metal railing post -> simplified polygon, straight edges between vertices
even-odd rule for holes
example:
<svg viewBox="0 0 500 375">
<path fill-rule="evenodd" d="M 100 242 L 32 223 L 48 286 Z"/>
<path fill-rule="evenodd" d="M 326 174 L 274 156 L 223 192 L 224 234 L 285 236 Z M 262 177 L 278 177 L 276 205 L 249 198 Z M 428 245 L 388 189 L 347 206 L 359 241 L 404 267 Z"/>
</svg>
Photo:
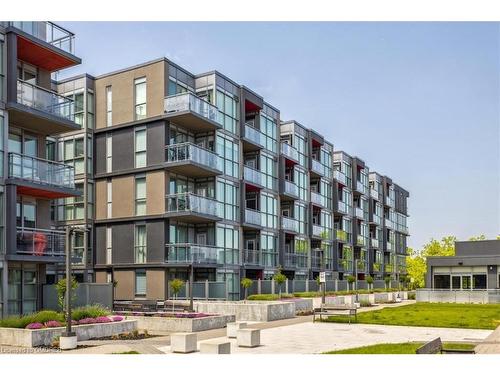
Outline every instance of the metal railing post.
<svg viewBox="0 0 500 375">
<path fill-rule="evenodd" d="M 262 294 L 262 280 L 260 279 L 258 279 L 257 288 L 257 294 L 260 294 L 258 295 Z"/>
<path fill-rule="evenodd" d="M 208 300 L 209 298 L 209 283 L 208 279 L 206 280 L 205 281 L 205 296 L 206 298 L 204 299 Z"/>
</svg>

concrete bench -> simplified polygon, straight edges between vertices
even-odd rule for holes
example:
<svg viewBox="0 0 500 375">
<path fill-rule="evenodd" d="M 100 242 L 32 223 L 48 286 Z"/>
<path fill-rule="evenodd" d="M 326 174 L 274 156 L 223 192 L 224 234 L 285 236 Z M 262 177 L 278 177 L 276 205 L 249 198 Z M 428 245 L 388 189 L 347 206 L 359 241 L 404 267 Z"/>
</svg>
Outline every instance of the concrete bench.
<svg viewBox="0 0 500 375">
<path fill-rule="evenodd" d="M 227 337 L 230 338 L 236 338 L 237 336 L 237 332 L 240 328 L 241 329 L 247 328 L 247 323 L 243 322 L 234 322 L 230 323 L 227 323 Z"/>
<path fill-rule="evenodd" d="M 231 346 L 230 341 L 223 339 L 214 339 L 212 340 L 207 340 L 200 343 L 200 353 L 205 354 L 231 354 Z"/>
<path fill-rule="evenodd" d="M 239 329 L 237 332 L 237 345 L 240 347 L 246 347 L 251 348 L 255 347 L 260 346 L 260 329 L 257 329 L 245 328 L 243 329 Z"/>
<path fill-rule="evenodd" d="M 191 353 L 197 351 L 197 335 L 194 333 L 174 333 L 170 335 L 171 348 L 172 353 Z"/>
</svg>

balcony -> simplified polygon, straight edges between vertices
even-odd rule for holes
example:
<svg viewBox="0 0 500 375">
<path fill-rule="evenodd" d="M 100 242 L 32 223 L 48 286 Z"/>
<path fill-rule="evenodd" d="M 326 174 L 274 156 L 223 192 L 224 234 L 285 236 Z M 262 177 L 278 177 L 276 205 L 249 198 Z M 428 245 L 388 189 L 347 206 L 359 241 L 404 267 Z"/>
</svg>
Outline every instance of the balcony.
<svg viewBox="0 0 500 375">
<path fill-rule="evenodd" d="M 249 225 L 253 227 L 262 227 L 263 220 L 262 219 L 262 213 L 259 211 L 253 209 L 247 208 L 245 208 L 244 215 L 243 225 Z"/>
<path fill-rule="evenodd" d="M 390 229 L 393 229 L 393 223 L 390 219 L 386 218 L 385 217 L 384 222 L 386 227 Z"/>
<path fill-rule="evenodd" d="M 246 266 L 261 266 L 261 255 L 260 251 L 256 250 L 243 249 L 243 264 Z"/>
<path fill-rule="evenodd" d="M 317 206 L 324 207 L 326 207 L 326 198 L 317 192 L 311 191 L 311 203 Z"/>
<path fill-rule="evenodd" d="M 287 166 L 297 164 L 299 161 L 299 155 L 297 149 L 285 142 L 281 142 L 281 154 L 286 158 L 286 162 Z"/>
<path fill-rule="evenodd" d="M 361 259 L 357 259 L 359 260 L 356 260 L 356 272 L 361 273 L 363 273 L 367 271 L 367 264 L 366 260 Z"/>
<path fill-rule="evenodd" d="M 347 232 L 341 229 L 336 229 L 336 239 L 341 242 L 348 242 L 348 236 Z"/>
<path fill-rule="evenodd" d="M 376 238 L 370 238 L 370 244 L 372 248 L 379 248 L 379 240 Z"/>
<path fill-rule="evenodd" d="M 68 98 L 46 89 L 21 80 L 17 80 L 17 93 L 15 98 L 8 98 L 7 108 L 9 111 L 10 121 L 21 125 L 27 129 L 38 133 L 55 134 L 81 129 L 74 121 L 74 102 Z"/>
<path fill-rule="evenodd" d="M 222 174 L 222 160 L 217 154 L 194 144 L 190 143 L 179 143 L 181 144 L 168 145 L 166 148 L 166 169 L 172 172 L 178 173 L 185 176 L 192 177 L 208 177 Z"/>
<path fill-rule="evenodd" d="M 374 214 L 372 215 L 372 219 L 371 223 L 373 223 L 377 225 L 382 225 L 382 218 L 379 216 Z"/>
<path fill-rule="evenodd" d="M 390 197 L 391 196 L 385 196 L 385 200 L 386 206 L 393 208 L 395 207 L 395 199 Z"/>
<path fill-rule="evenodd" d="M 65 257 L 65 231 L 60 231 L 43 229 L 27 228 L 20 228 L 18 227 L 16 231 L 16 254 L 18 255 L 39 257 L 42 260 L 51 257 Z"/>
<path fill-rule="evenodd" d="M 74 54 L 75 44 L 75 38 L 73 33 L 51 22 L 45 21 L 14 21 L 8 23 L 9 31 L 16 33 L 17 51 L 17 58 L 44 69 L 51 72 L 63 69 L 81 63 L 81 59 L 77 58 Z"/>
<path fill-rule="evenodd" d="M 364 220 L 364 210 L 362 208 L 356 207 L 355 210 L 355 215 L 358 219 L 363 220 Z"/>
<path fill-rule="evenodd" d="M 322 266 L 322 257 L 318 256 L 311 256 L 311 268 L 318 269 L 324 268 Z"/>
<path fill-rule="evenodd" d="M 373 272 L 382 272 L 383 270 L 383 265 L 381 263 L 375 262 L 373 264 Z"/>
<path fill-rule="evenodd" d="M 210 265 L 215 266 L 220 263 L 219 260 L 223 259 L 224 253 L 224 249 L 223 249 L 208 245 L 195 244 L 189 243 L 183 243 L 179 244 L 166 244 L 165 263 L 188 265 L 189 264 Z"/>
<path fill-rule="evenodd" d="M 164 103 L 165 117 L 169 119 L 176 124 L 195 133 L 211 131 L 221 128 L 221 126 L 217 121 L 218 112 L 217 107 L 190 92 L 183 93 L 166 97 Z"/>
<path fill-rule="evenodd" d="M 11 152 L 8 155 L 8 178 L 15 184 L 18 194 L 30 195 L 50 199 L 54 199 L 80 195 L 75 189 L 74 178 L 74 167 L 64 164 Z"/>
<path fill-rule="evenodd" d="M 299 198 L 299 189 L 298 185 L 291 181 L 287 180 L 283 180 L 282 191 L 282 195 L 283 195 L 290 198 L 294 200 Z"/>
<path fill-rule="evenodd" d="M 385 264 L 384 267 L 384 272 L 387 273 L 393 273 L 394 271 L 394 265 L 392 264 Z"/>
<path fill-rule="evenodd" d="M 347 177 L 342 171 L 338 170 L 334 170 L 334 179 L 338 181 L 337 182 L 344 186 L 347 186 Z"/>
<path fill-rule="evenodd" d="M 307 254 L 289 253 L 285 253 L 284 256 L 284 266 L 290 268 L 308 268 L 308 259 Z"/>
<path fill-rule="evenodd" d="M 363 235 L 358 235 L 357 238 L 356 242 L 357 246 L 365 247 L 367 243 L 367 241 L 366 237 L 362 236 Z"/>
<path fill-rule="evenodd" d="M 388 251 L 392 251 L 394 250 L 394 246 L 392 242 L 388 241 L 387 240 L 386 246 L 386 250 Z"/>
<path fill-rule="evenodd" d="M 379 195 L 378 191 L 372 188 L 370 188 L 370 197 L 378 201 L 379 199 Z"/>
<path fill-rule="evenodd" d="M 244 168 L 244 179 L 245 183 L 250 185 L 258 189 L 260 189 L 266 186 L 266 175 L 260 171 L 249 166 L 245 165 Z"/>
<path fill-rule="evenodd" d="M 343 214 L 348 215 L 350 212 L 349 207 L 347 203 L 342 201 L 338 201 L 337 206 L 337 211 Z"/>
<path fill-rule="evenodd" d="M 324 167 L 318 160 L 311 158 L 311 173 L 312 173 L 320 177 L 324 177 L 325 175 Z"/>
<path fill-rule="evenodd" d="M 277 261 L 278 257 L 278 253 L 273 251 L 262 251 L 261 249 L 261 262 L 262 266 L 269 268 L 273 268 L 277 267 L 278 263 Z"/>
<path fill-rule="evenodd" d="M 244 127 L 244 131 L 241 137 L 243 144 L 243 152 L 250 151 L 255 151 L 266 147 L 266 139 L 265 135 L 256 128 L 250 123 L 245 123 Z"/>
<path fill-rule="evenodd" d="M 343 272 L 352 273 L 353 271 L 353 261 L 349 259 L 339 258 L 338 263 L 338 268 L 339 272 Z"/>
<path fill-rule="evenodd" d="M 282 230 L 289 232 L 298 233 L 299 231 L 299 223 L 296 219 L 284 216 L 282 216 Z"/>
<path fill-rule="evenodd" d="M 190 223 L 201 223 L 209 221 L 217 221 L 221 219 L 218 216 L 218 208 L 219 202 L 212 198 L 196 195 L 192 193 L 182 193 L 178 194 L 167 195 L 166 200 L 166 218 L 175 218 Z"/>
</svg>

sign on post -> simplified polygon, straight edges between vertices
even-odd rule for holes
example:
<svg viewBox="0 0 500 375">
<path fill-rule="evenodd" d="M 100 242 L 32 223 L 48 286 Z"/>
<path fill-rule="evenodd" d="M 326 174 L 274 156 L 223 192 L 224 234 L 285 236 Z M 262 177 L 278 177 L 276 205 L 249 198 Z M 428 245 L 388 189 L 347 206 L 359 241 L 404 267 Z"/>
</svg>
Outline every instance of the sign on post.
<svg viewBox="0 0 500 375">
<path fill-rule="evenodd" d="M 326 281 L 326 272 L 320 272 L 319 275 L 319 280 L 321 283 L 325 283 Z"/>
</svg>

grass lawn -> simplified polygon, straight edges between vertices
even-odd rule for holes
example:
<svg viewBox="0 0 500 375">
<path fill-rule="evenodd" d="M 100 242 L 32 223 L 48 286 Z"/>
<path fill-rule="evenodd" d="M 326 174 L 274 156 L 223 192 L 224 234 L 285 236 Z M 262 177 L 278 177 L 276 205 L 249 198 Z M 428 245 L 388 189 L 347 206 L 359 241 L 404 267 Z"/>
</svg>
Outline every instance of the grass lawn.
<svg viewBox="0 0 500 375">
<path fill-rule="evenodd" d="M 139 352 L 135 351 L 123 351 L 125 352 L 121 352 L 111 353 L 114 354 L 140 354 Z"/>
<path fill-rule="evenodd" d="M 379 344 L 348 349 L 341 350 L 335 351 L 330 351 L 322 354 L 415 354 L 418 348 L 423 345 L 423 343 L 417 342 L 410 342 L 408 343 L 393 343 Z M 461 343 L 443 343 L 443 347 L 446 349 L 453 349 L 472 350 L 476 345 Z"/>
<path fill-rule="evenodd" d="M 358 323 L 389 325 L 410 326 L 445 327 L 458 328 L 495 329 L 500 323 L 500 305 L 494 304 L 487 305 L 471 304 L 435 303 L 415 303 L 415 304 L 398 307 L 392 307 L 368 312 L 358 313 L 357 320 Z M 348 322 L 348 318 L 343 316 L 328 317 L 328 322 Z"/>
</svg>

